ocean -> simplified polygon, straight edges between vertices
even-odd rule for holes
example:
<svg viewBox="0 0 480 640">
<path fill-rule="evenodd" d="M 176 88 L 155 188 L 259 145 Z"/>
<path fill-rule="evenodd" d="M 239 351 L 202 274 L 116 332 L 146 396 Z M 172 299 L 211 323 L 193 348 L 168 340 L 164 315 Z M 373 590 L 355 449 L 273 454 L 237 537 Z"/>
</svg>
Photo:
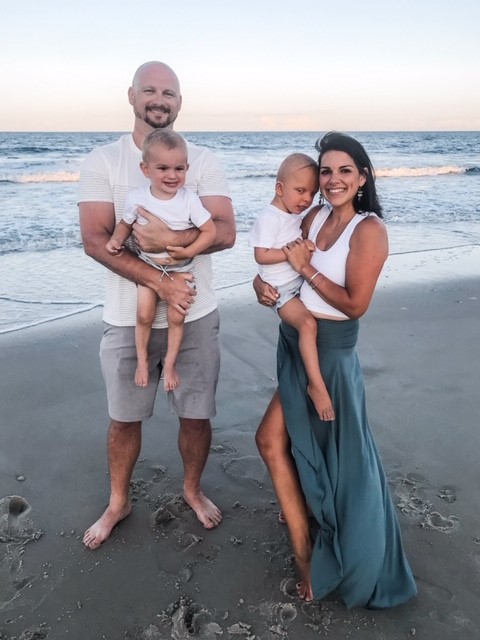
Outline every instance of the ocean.
<svg viewBox="0 0 480 640">
<path fill-rule="evenodd" d="M 104 292 L 104 268 L 84 255 L 80 238 L 76 200 L 80 168 L 84 157 L 93 147 L 115 140 L 120 133 L 0 133 L 0 200 L 3 213 L 0 220 L 0 334 L 102 306 Z M 480 132 L 351 132 L 366 147 L 376 171 L 378 189 L 389 233 L 391 255 L 382 275 L 382 286 L 423 278 L 432 279 L 479 274 L 480 220 Z M 248 231 L 256 215 L 272 197 L 277 167 L 285 156 L 296 151 L 316 156 L 314 145 L 320 134 L 315 132 L 204 132 L 183 134 L 192 142 L 209 147 L 218 155 L 228 175 L 236 215 L 238 234 L 235 248 L 214 255 L 215 285 L 220 295 L 235 295 L 257 272 L 247 238 Z"/>
</svg>

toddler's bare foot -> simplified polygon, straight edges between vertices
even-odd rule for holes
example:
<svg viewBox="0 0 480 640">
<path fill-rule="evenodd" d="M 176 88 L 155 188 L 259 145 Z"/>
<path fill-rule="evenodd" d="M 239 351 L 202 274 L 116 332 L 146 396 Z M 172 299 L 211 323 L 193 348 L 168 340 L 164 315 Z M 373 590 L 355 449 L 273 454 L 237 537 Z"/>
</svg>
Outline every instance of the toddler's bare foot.
<svg viewBox="0 0 480 640">
<path fill-rule="evenodd" d="M 149 376 L 148 361 L 138 361 L 134 379 L 136 385 L 140 387 L 146 387 L 148 384 Z"/>
<path fill-rule="evenodd" d="M 93 550 L 98 548 L 110 536 L 111 532 L 116 525 L 130 514 L 131 510 L 131 504 L 129 503 L 122 509 L 118 510 L 114 509 L 109 506 L 102 515 L 90 528 L 86 530 L 83 538 L 83 542 L 85 546 Z"/>
<path fill-rule="evenodd" d="M 202 491 L 188 493 L 185 489 L 184 494 L 184 498 L 186 502 L 192 509 L 195 513 L 197 518 L 203 525 L 207 529 L 212 529 L 219 525 L 222 519 L 222 514 L 218 507 L 205 496 Z"/>
<path fill-rule="evenodd" d="M 163 369 L 164 387 L 165 391 L 171 391 L 177 388 L 180 381 L 179 377 L 176 370 L 175 364 L 169 364 L 166 358 L 163 365 Z"/>
<path fill-rule="evenodd" d="M 326 421 L 331 421 L 335 419 L 335 415 L 329 394 L 326 389 L 324 389 L 310 385 L 308 385 L 307 392 L 313 403 L 321 420 Z"/>
</svg>

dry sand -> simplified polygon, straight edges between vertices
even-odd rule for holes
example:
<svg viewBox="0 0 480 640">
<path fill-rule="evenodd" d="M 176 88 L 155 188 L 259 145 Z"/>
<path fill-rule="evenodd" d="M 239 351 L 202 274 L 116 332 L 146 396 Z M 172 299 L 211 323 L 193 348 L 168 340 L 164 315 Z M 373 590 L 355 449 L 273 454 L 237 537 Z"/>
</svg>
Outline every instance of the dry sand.
<svg viewBox="0 0 480 640">
<path fill-rule="evenodd" d="M 272 312 L 257 305 L 247 289 L 246 299 L 221 303 L 222 369 L 212 451 L 204 477 L 205 492 L 224 510 L 224 522 L 214 531 L 205 531 L 181 499 L 181 465 L 176 446 L 177 423 L 160 392 L 154 417 L 145 424 L 142 454 L 133 477 L 134 510 L 97 552 L 82 546 L 83 530 L 97 518 L 109 498 L 105 449 L 107 414 L 97 354 L 101 330 L 100 310 L 2 336 L 0 382 L 2 441 L 0 452 L 0 639 L 101 640 L 215 639 L 252 640 L 335 638 L 391 640 L 414 637 L 427 640 L 478 639 L 480 626 L 480 500 L 478 383 L 480 371 L 480 284 L 472 279 L 437 285 L 419 285 L 378 292 L 361 326 L 359 352 L 365 370 L 369 413 L 398 511 L 406 549 L 420 592 L 415 600 L 388 611 L 348 610 L 334 596 L 314 605 L 303 604 L 294 594 L 295 577 L 286 528 L 278 523 L 274 492 L 254 444 L 254 431 L 275 387 L 275 352 L 277 321 Z"/>
</svg>

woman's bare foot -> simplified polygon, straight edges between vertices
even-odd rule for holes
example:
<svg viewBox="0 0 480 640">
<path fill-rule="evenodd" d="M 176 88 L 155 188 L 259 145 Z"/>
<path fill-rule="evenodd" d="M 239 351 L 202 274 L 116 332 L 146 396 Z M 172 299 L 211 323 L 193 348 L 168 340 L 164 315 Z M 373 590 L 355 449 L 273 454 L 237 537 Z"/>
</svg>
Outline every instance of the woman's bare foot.
<svg viewBox="0 0 480 640">
<path fill-rule="evenodd" d="M 83 542 L 85 546 L 93 550 L 98 548 L 110 536 L 111 532 L 116 525 L 130 514 L 131 510 L 131 505 L 129 502 L 126 507 L 118 511 L 109 506 L 102 515 L 90 528 L 86 530 L 83 538 Z"/>
<path fill-rule="evenodd" d="M 314 598 L 313 593 L 310 576 L 310 561 L 303 561 L 296 557 L 295 558 L 295 562 L 298 572 L 300 576 L 300 581 L 296 583 L 297 593 L 301 599 L 305 600 L 305 602 L 312 602 Z"/>
<path fill-rule="evenodd" d="M 149 376 L 148 361 L 138 361 L 134 379 L 136 385 L 140 387 L 146 387 L 148 384 Z"/>
<path fill-rule="evenodd" d="M 306 602 L 309 603 L 313 601 L 313 594 L 311 590 L 311 587 L 308 587 L 304 582 L 300 581 L 296 583 L 296 585 L 297 595 Z"/>
<path fill-rule="evenodd" d="M 329 394 L 326 389 L 320 388 L 309 384 L 307 388 L 307 392 L 314 405 L 321 420 L 326 421 L 331 421 L 335 419 L 335 415 Z"/>
<path fill-rule="evenodd" d="M 184 493 L 184 500 L 192 509 L 195 513 L 197 518 L 203 525 L 207 529 L 212 529 L 219 525 L 222 519 L 222 514 L 218 507 L 205 496 L 202 491 L 187 494 L 186 490 Z"/>
<path fill-rule="evenodd" d="M 164 391 L 171 391 L 176 389 L 180 381 L 176 370 L 175 363 L 170 364 L 167 358 L 165 358 L 163 365 Z"/>
</svg>

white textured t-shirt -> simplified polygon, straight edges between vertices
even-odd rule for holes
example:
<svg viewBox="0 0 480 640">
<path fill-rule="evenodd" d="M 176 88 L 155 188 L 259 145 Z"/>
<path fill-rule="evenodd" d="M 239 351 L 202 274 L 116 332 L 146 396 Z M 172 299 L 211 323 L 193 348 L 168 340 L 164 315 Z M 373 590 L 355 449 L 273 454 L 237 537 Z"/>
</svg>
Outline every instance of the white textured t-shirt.
<svg viewBox="0 0 480 640">
<path fill-rule="evenodd" d="M 149 186 L 149 181 L 140 170 L 141 151 L 134 143 L 132 134 L 125 134 L 113 143 L 98 147 L 91 152 L 84 161 L 81 171 L 79 189 L 79 202 L 106 202 L 113 203 L 117 223 L 123 216 L 127 194 L 134 189 Z M 230 197 L 226 176 L 214 154 L 206 148 L 187 143 L 189 167 L 185 186 L 199 196 L 221 196 Z M 103 318 L 107 323 L 118 326 L 132 326 L 136 325 L 137 287 L 134 283 L 106 269 L 107 278 L 105 304 Z M 213 284 L 212 264 L 210 255 L 201 255 L 194 258 L 196 287 L 197 293 L 186 322 L 200 319 L 213 311 L 217 305 Z M 167 304 L 159 301 L 154 327 L 159 328 L 167 327 L 166 312 Z"/>
</svg>

